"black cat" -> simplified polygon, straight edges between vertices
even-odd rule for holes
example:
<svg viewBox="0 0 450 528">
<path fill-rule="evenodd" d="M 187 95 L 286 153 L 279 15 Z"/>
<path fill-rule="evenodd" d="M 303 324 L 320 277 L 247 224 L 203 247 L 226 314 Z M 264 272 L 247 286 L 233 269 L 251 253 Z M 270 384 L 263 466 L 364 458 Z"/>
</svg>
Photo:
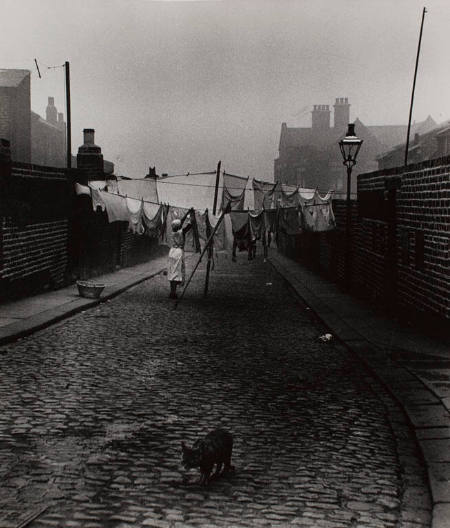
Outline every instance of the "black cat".
<svg viewBox="0 0 450 528">
<path fill-rule="evenodd" d="M 187 469 L 199 467 L 201 474 L 199 483 L 203 485 L 207 485 L 211 478 L 219 476 L 223 464 L 224 468 L 222 474 L 234 469 L 231 463 L 233 440 L 231 433 L 222 429 L 216 429 L 209 433 L 202 439 L 197 440 L 191 448 L 187 447 L 184 442 L 181 443 L 182 447 L 182 464 Z M 210 474 L 215 463 L 216 469 L 213 475 Z"/>
</svg>

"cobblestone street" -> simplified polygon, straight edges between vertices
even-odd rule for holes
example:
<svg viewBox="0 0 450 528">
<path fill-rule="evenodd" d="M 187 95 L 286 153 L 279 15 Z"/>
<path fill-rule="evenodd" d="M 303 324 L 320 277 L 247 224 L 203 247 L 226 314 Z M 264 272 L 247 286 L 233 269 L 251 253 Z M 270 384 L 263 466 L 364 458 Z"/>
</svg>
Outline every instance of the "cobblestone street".
<svg viewBox="0 0 450 528">
<path fill-rule="evenodd" d="M 210 295 L 203 299 L 204 267 L 195 277 L 177 311 L 168 297 L 168 281 L 162 274 L 135 287 L 120 296 L 0 350 L 1 367 L 0 388 L 0 528 L 14 528 L 35 515 L 31 528 L 72 527 L 222 527 L 283 526 L 403 528 L 420 528 L 430 526 L 430 500 L 425 471 L 413 437 L 402 411 L 386 391 L 345 348 L 335 341 L 324 343 L 317 338 L 327 331 L 304 304 L 293 296 L 280 276 L 260 257 L 249 263 L 241 253 L 236 264 L 222 253 L 211 275 Z M 220 425 L 234 435 L 233 463 L 236 472 L 213 481 L 205 488 L 198 485 L 199 472 L 193 469 L 186 475 L 181 466 L 181 440 L 190 443 Z"/>
</svg>

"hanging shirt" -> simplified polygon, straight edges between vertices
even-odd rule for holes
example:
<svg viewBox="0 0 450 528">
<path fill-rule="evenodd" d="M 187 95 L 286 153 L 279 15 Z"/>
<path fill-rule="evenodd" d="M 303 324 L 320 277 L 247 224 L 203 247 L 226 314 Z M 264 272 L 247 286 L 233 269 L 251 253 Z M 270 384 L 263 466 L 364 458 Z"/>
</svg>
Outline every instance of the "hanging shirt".
<svg viewBox="0 0 450 528">
<path fill-rule="evenodd" d="M 100 193 L 100 191 L 93 188 L 90 188 L 90 193 L 92 201 L 93 210 L 96 211 L 99 206 L 102 211 L 105 211 L 106 207 L 105 203 Z"/>
<path fill-rule="evenodd" d="M 242 228 L 242 227 L 248 223 L 248 213 L 237 213 L 231 212 L 230 215 L 232 226 L 232 230 L 233 234 L 235 234 L 239 232 Z"/>
<path fill-rule="evenodd" d="M 266 210 L 265 213 L 265 220 L 266 232 L 271 233 L 275 233 L 277 228 L 277 211 L 276 209 L 272 209 L 270 210 Z"/>
<path fill-rule="evenodd" d="M 143 202 L 142 213 L 142 220 L 145 227 L 145 232 L 148 236 L 156 238 L 161 236 L 162 232 L 163 218 L 163 204 L 151 204 L 147 202 Z"/>
<path fill-rule="evenodd" d="M 129 214 L 125 198 L 121 196 L 106 192 L 106 191 L 99 190 L 98 192 L 105 206 L 108 218 L 109 223 L 120 221 L 124 221 L 129 222 Z"/>
<path fill-rule="evenodd" d="M 265 215 L 263 211 L 257 214 L 249 213 L 249 220 L 250 232 L 252 240 L 256 240 L 263 239 L 265 232 Z"/>
<path fill-rule="evenodd" d="M 268 209 L 272 208 L 274 194 L 278 183 L 265 182 L 254 179 L 253 178 L 254 202 L 254 208 L 256 212 L 262 209 Z"/>
<path fill-rule="evenodd" d="M 245 192 L 248 181 L 248 178 L 229 174 L 224 172 L 223 177 L 223 186 L 222 209 L 224 211 L 229 204 L 232 210 L 243 210 L 245 201 Z"/>
<path fill-rule="evenodd" d="M 219 250 L 224 249 L 226 245 L 225 238 L 225 227 L 223 222 L 221 222 L 214 236 L 213 243 L 214 249 Z M 208 214 L 208 220 L 211 227 L 211 231 L 214 229 L 219 220 L 220 216 L 214 215 L 208 211 L 208 212 L 204 214 Z"/>
<path fill-rule="evenodd" d="M 313 232 L 324 232 L 332 230 L 336 227 L 335 219 L 332 207 L 331 192 L 327 193 L 327 195 L 323 197 L 315 190 L 314 196 L 307 200 L 302 200 L 303 223 L 304 223 L 305 230 Z"/>
<path fill-rule="evenodd" d="M 287 186 L 281 183 L 279 196 L 280 198 L 280 203 L 281 207 L 294 207 L 298 206 L 300 202 L 300 198 L 298 192 L 298 188 L 291 186 Z"/>
<path fill-rule="evenodd" d="M 129 229 L 132 233 L 142 235 L 144 231 L 142 216 L 142 210 L 143 204 L 142 199 L 138 199 L 126 197 L 126 205 L 128 210 L 129 218 Z"/>
</svg>

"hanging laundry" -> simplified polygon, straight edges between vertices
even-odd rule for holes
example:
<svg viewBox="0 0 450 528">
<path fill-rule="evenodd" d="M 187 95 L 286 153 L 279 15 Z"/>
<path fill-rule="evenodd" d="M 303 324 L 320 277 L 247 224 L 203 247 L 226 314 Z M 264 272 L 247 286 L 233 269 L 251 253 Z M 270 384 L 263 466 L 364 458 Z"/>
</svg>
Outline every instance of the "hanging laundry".
<svg viewBox="0 0 450 528">
<path fill-rule="evenodd" d="M 265 233 L 265 217 L 264 210 L 260 212 L 255 214 L 249 212 L 249 217 L 250 233 L 253 240 L 258 240 L 262 239 Z"/>
<path fill-rule="evenodd" d="M 88 182 L 88 187 L 92 188 L 91 189 L 99 190 L 103 190 L 106 188 L 106 184 L 107 185 L 105 180 L 92 180 Z"/>
<path fill-rule="evenodd" d="M 118 194 L 129 197 L 151 202 L 157 203 L 159 202 L 157 189 L 156 180 L 152 178 L 142 179 L 118 179 L 117 182 Z"/>
<path fill-rule="evenodd" d="M 275 209 L 265 210 L 265 222 L 266 232 L 269 233 L 275 233 L 277 228 L 277 210 Z"/>
<path fill-rule="evenodd" d="M 223 177 L 223 187 L 222 210 L 225 210 L 227 206 L 231 207 L 231 210 L 243 210 L 245 201 L 245 192 L 248 180 L 248 178 L 229 174 L 224 172 Z"/>
<path fill-rule="evenodd" d="M 302 225 L 301 221 L 302 215 L 300 207 L 294 207 L 290 208 L 280 208 L 278 211 L 278 230 L 286 234 L 291 235 L 296 235 L 302 233 Z"/>
<path fill-rule="evenodd" d="M 331 192 L 328 193 L 325 197 L 321 197 L 316 190 L 313 197 L 308 200 L 303 200 L 302 208 L 303 214 L 303 221 L 305 230 L 313 232 L 325 232 L 335 229 L 336 225 L 335 219 L 332 207 Z"/>
<path fill-rule="evenodd" d="M 316 193 L 316 189 L 306 188 L 299 188 L 298 191 L 300 202 L 301 203 L 306 200 L 307 201 L 313 199 Z"/>
<path fill-rule="evenodd" d="M 129 216 L 129 229 L 132 233 L 140 235 L 144 234 L 144 229 L 142 217 L 142 212 L 143 204 L 142 199 L 138 199 L 126 197 L 126 204 Z"/>
<path fill-rule="evenodd" d="M 205 212 L 200 211 L 196 209 L 195 212 L 195 217 L 198 231 L 199 237 L 202 242 L 206 242 L 207 238 L 206 229 L 206 221 Z"/>
<path fill-rule="evenodd" d="M 225 249 L 226 244 L 225 241 L 225 229 L 224 224 L 225 223 L 221 222 L 214 236 L 213 243 L 214 249 L 221 250 Z M 212 230 L 215 228 L 220 218 L 220 215 L 214 215 L 208 211 L 204 213 L 208 215 L 208 220 L 210 224 Z"/>
<path fill-rule="evenodd" d="M 298 191 L 298 187 L 283 184 L 279 187 L 280 191 L 279 193 L 280 205 L 282 207 L 297 207 L 300 203 L 300 199 Z"/>
<path fill-rule="evenodd" d="M 99 190 L 94 189 L 90 187 L 90 193 L 92 201 L 93 210 L 97 212 L 97 208 L 99 208 L 103 211 L 105 211 L 106 207 L 105 202 L 104 202 Z"/>
<path fill-rule="evenodd" d="M 91 194 L 89 187 L 78 183 L 76 181 L 75 186 L 75 191 L 77 195 L 80 195 L 85 194 L 90 196 Z"/>
<path fill-rule="evenodd" d="M 191 208 L 189 217 L 192 228 L 193 243 L 195 250 L 197 253 L 201 252 L 201 247 L 199 233 L 198 227 L 196 219 L 195 210 Z"/>
<path fill-rule="evenodd" d="M 262 209 L 268 209 L 272 208 L 273 200 L 275 191 L 277 187 L 277 183 L 266 182 L 253 179 L 254 201 L 254 210 L 258 211 Z"/>
<path fill-rule="evenodd" d="M 145 202 L 143 202 L 142 213 L 142 220 L 145 227 L 145 233 L 149 236 L 155 238 L 159 238 L 162 234 L 161 230 L 163 222 L 163 212 L 164 204 L 156 204 Z"/>
<path fill-rule="evenodd" d="M 105 206 L 108 217 L 109 223 L 120 221 L 129 221 L 129 214 L 125 198 L 119 195 L 112 194 L 105 191 L 100 190 L 96 192 L 98 192 L 101 199 Z M 91 188 L 91 193 L 95 192 Z"/>
<path fill-rule="evenodd" d="M 106 182 L 106 190 L 111 193 L 118 194 L 119 192 L 118 187 L 118 183 L 117 179 L 107 179 Z"/>
<path fill-rule="evenodd" d="M 212 209 L 214 201 L 216 178 L 216 171 L 209 173 L 197 175 L 176 176 L 163 178 L 159 178 L 156 182 L 159 199 L 160 203 L 167 203 L 186 208 L 194 207 L 196 209 L 203 211 L 208 208 Z M 219 198 L 218 205 L 221 203 Z"/>
<path fill-rule="evenodd" d="M 231 212 L 230 215 L 232 226 L 232 230 L 233 234 L 235 234 L 239 232 L 242 228 L 242 227 L 248 223 L 248 214 L 246 211 L 245 213 Z"/>
</svg>

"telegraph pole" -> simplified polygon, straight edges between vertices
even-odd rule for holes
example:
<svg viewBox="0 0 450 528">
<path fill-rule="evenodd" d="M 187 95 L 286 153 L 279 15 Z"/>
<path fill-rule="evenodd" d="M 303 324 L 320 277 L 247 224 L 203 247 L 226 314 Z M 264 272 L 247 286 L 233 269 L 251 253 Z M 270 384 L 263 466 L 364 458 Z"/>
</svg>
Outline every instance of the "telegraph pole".
<svg viewBox="0 0 450 528">
<path fill-rule="evenodd" d="M 405 153 L 404 164 L 406 166 L 408 162 L 408 155 L 410 135 L 411 122 L 412 116 L 414 97 L 416 81 L 419 59 L 421 44 L 423 29 L 425 13 L 427 12 L 425 6 L 423 9 L 421 25 L 417 53 L 415 67 L 411 99 L 410 106 L 407 134 Z"/>
<path fill-rule="evenodd" d="M 67 151 L 67 168 L 71 168 L 72 155 L 71 146 L 71 112 L 70 89 L 70 65 L 67 60 L 65 63 L 65 69 L 66 91 L 66 103 L 67 125 L 66 141 Z"/>
</svg>

